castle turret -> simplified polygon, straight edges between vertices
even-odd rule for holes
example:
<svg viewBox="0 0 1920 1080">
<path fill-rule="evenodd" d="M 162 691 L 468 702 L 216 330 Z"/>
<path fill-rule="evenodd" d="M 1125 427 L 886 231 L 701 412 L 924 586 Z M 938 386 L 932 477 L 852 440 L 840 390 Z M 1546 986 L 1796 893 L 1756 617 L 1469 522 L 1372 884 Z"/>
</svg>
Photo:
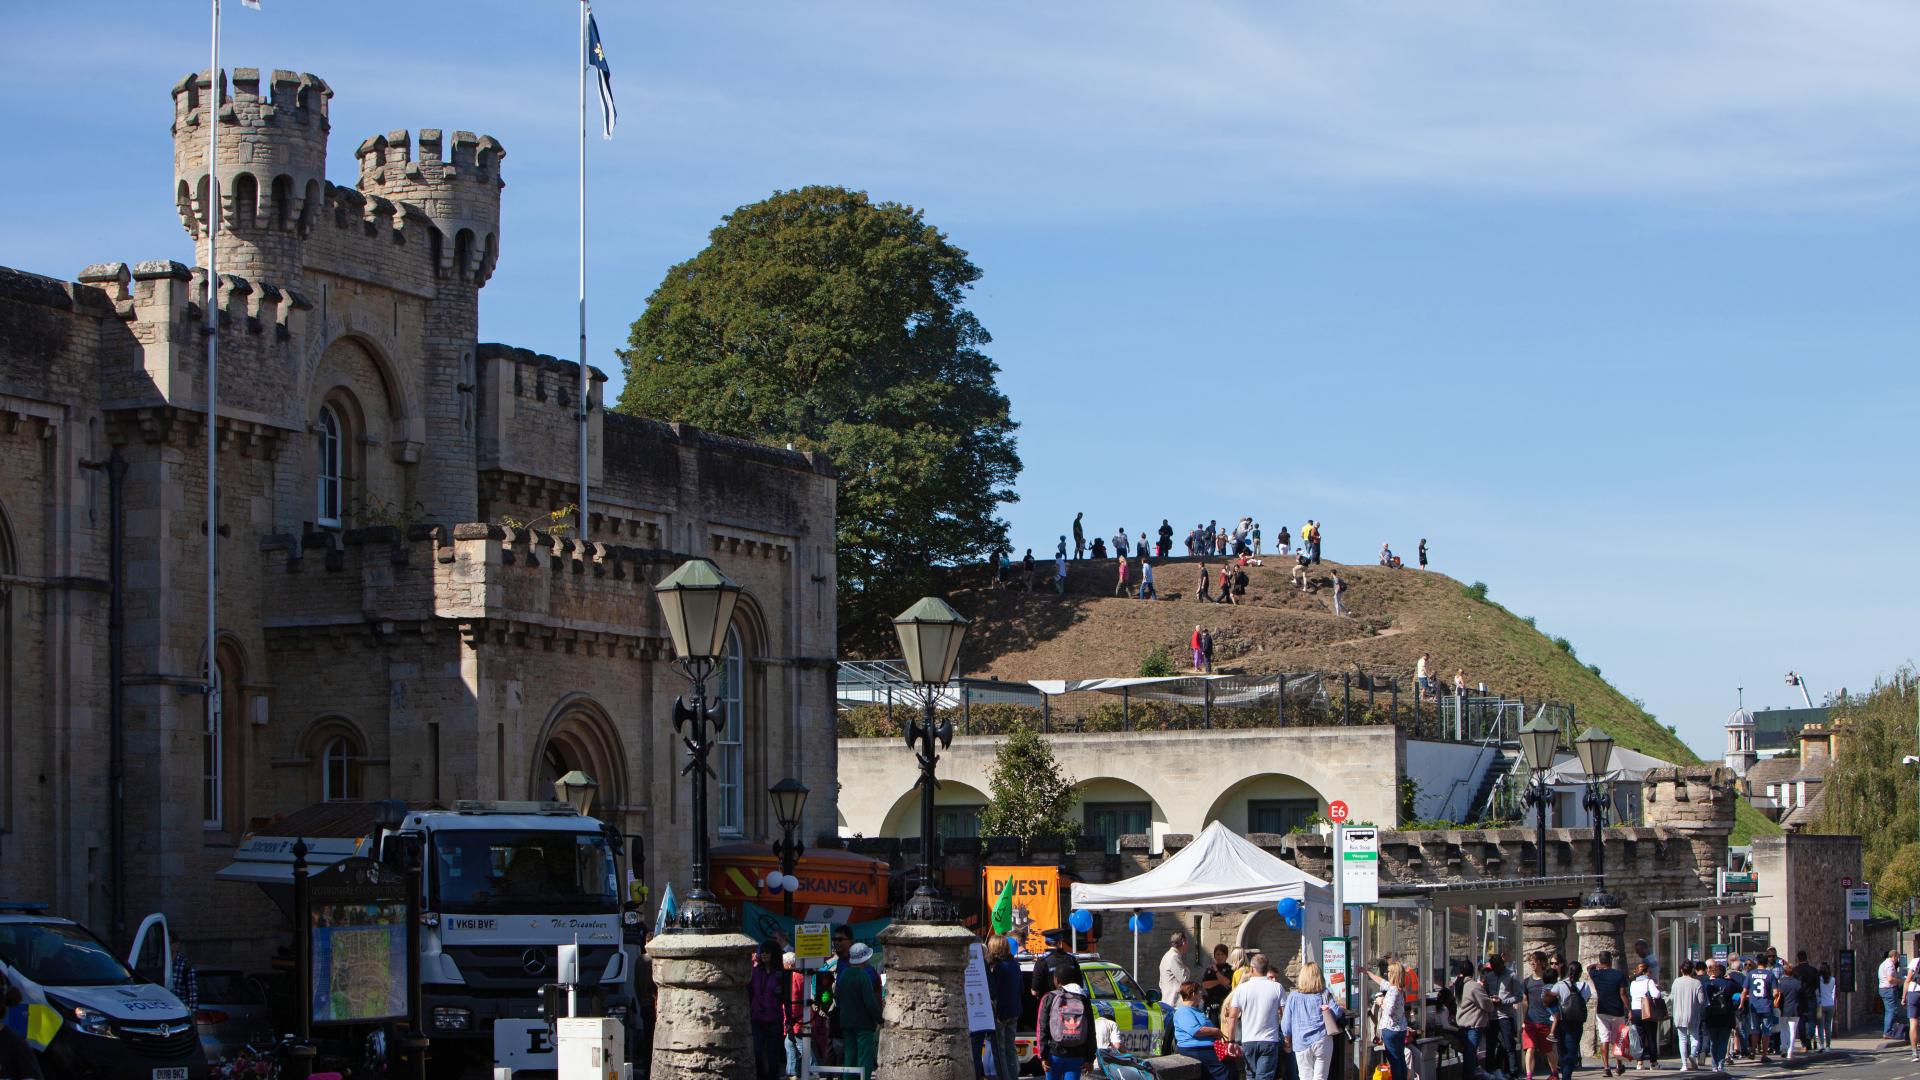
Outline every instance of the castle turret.
<svg viewBox="0 0 1920 1080">
<path fill-rule="evenodd" d="M 315 75 L 275 70 L 263 94 L 258 68 L 235 68 L 229 94 L 224 71 L 218 74 L 218 109 L 214 109 L 216 77 L 204 72 L 189 75 L 173 87 L 175 109 L 173 125 L 176 201 L 182 222 L 196 242 L 196 263 L 206 266 L 209 223 L 207 145 L 213 115 L 219 119 L 218 160 L 221 198 L 217 216 L 221 273 L 291 284 L 299 278 L 301 240 L 311 232 L 324 208 L 329 86 Z"/>
<path fill-rule="evenodd" d="M 367 139 L 355 150 L 360 166 L 358 191 L 369 203 L 399 208 L 406 215 L 408 236 L 424 233 L 424 254 L 432 270 L 436 301 L 427 312 L 426 338 L 435 344 L 420 359 L 423 377 L 427 442 L 421 502 L 431 519 L 460 520 L 477 513 L 478 495 L 475 465 L 475 430 L 470 405 L 477 388 L 478 292 L 491 275 L 499 255 L 500 162 L 506 152 L 494 138 L 456 130 L 448 140 L 439 129 L 420 129 L 415 139 L 403 130 Z"/>
<path fill-rule="evenodd" d="M 457 130 L 448 141 L 439 129 L 422 128 L 415 142 L 404 129 L 365 140 L 355 152 L 360 164 L 359 190 L 370 199 L 379 198 L 419 208 L 428 220 L 428 244 L 435 272 L 443 281 L 464 282 L 476 288 L 483 286 L 497 263 L 499 245 L 500 163 L 506 152 L 497 139 Z"/>
</svg>

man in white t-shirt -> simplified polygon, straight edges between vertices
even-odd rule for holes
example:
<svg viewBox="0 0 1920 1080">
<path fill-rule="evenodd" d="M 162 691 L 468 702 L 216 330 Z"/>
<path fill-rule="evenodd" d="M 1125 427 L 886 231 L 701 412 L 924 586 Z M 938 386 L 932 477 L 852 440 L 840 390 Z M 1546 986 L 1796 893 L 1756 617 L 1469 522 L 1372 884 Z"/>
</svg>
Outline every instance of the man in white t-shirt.
<svg viewBox="0 0 1920 1080">
<path fill-rule="evenodd" d="M 1254 954 L 1249 976 L 1231 992 L 1224 1005 L 1222 1028 L 1226 1039 L 1238 1041 L 1243 1050 L 1247 1080 L 1277 1080 L 1282 1065 L 1281 1017 L 1286 991 L 1275 977 L 1265 954 Z"/>
<path fill-rule="evenodd" d="M 1178 996 L 1179 986 L 1188 981 L 1193 981 L 1192 969 L 1187 960 L 1188 939 L 1184 931 L 1176 930 L 1169 940 L 1169 946 L 1161 960 L 1159 970 L 1159 986 L 1162 1003 L 1169 1008 L 1176 1008 L 1180 1004 Z"/>
</svg>

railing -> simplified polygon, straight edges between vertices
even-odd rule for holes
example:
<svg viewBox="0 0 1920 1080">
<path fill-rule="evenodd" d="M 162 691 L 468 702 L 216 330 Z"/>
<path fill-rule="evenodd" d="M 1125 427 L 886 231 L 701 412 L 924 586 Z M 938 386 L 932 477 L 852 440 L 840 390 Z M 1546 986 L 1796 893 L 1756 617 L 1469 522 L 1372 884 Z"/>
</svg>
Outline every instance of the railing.
<svg viewBox="0 0 1920 1080">
<path fill-rule="evenodd" d="M 1529 704 L 1525 699 L 1470 693 L 1436 698 L 1404 694 L 1398 678 L 1351 670 L 1337 675 L 1317 672 L 1180 678 L 1120 688 L 1043 693 L 1029 683 L 958 677 L 938 692 L 937 707 L 958 713 L 952 719 L 958 734 L 1000 734 L 1012 726 L 1037 723 L 1042 731 L 1122 731 L 1395 724 L 1417 738 L 1501 747 L 1514 747 Z M 918 705 L 920 698 L 900 661 L 848 661 L 839 665 L 837 697 L 842 714 L 842 736 L 895 734 L 894 710 Z M 1548 702 L 1538 705 L 1538 715 L 1566 718 L 1562 729 L 1572 734 L 1572 707 Z M 872 712 L 856 713 L 863 706 L 884 708 L 885 722 L 874 720 Z M 987 706 L 1015 706 L 1015 713 L 993 707 L 976 717 L 975 710 Z"/>
</svg>

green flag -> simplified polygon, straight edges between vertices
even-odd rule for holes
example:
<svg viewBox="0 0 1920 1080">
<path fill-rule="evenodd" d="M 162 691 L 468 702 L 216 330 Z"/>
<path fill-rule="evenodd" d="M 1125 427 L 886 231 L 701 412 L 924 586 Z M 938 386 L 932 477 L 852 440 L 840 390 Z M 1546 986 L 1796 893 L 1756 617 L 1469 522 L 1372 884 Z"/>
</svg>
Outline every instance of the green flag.
<svg viewBox="0 0 1920 1080">
<path fill-rule="evenodd" d="M 991 927 L 993 934 L 1002 935 L 1010 933 L 1012 928 L 1013 900 L 1013 881 L 1011 877 L 1005 883 L 991 913 Z"/>
</svg>

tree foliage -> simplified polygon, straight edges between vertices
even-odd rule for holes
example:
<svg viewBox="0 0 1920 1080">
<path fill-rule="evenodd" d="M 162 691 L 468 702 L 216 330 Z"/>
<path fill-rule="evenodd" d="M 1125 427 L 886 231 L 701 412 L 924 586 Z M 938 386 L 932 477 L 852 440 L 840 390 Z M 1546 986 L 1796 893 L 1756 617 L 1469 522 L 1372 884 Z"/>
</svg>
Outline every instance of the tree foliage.
<svg viewBox="0 0 1920 1080">
<path fill-rule="evenodd" d="M 887 619 L 929 590 L 934 566 L 985 558 L 1005 543 L 1007 527 L 996 508 L 1016 499 L 1011 486 L 1020 468 L 1007 399 L 996 385 L 997 367 L 982 350 L 992 339 L 962 301 L 981 271 L 913 208 L 836 187 L 816 186 L 778 193 L 728 214 L 699 255 L 670 269 L 631 328 L 620 410 L 740 437 L 825 452 L 840 471 L 837 547 L 843 645 L 882 650 L 893 648 Z"/>
<path fill-rule="evenodd" d="M 1034 837 L 1074 835 L 1078 828 L 1071 815 L 1077 800 L 1073 778 L 1066 775 L 1055 758 L 1049 740 L 1030 728 L 1015 729 L 997 748 L 995 761 L 989 772 L 989 801 L 980 814 L 981 835 L 1018 837 L 1024 842 Z"/>
<path fill-rule="evenodd" d="M 1839 725 L 1838 753 L 1825 779 L 1822 811 L 1815 829 L 1824 833 L 1857 834 L 1863 842 L 1863 878 L 1873 883 L 1876 896 L 1903 899 L 1920 893 L 1920 845 L 1915 844 L 1920 812 L 1916 807 L 1916 768 L 1902 764 L 1902 758 L 1916 753 L 1916 710 L 1920 673 L 1905 667 L 1875 684 L 1865 695 L 1852 695 L 1829 703 L 1829 713 Z"/>
</svg>

